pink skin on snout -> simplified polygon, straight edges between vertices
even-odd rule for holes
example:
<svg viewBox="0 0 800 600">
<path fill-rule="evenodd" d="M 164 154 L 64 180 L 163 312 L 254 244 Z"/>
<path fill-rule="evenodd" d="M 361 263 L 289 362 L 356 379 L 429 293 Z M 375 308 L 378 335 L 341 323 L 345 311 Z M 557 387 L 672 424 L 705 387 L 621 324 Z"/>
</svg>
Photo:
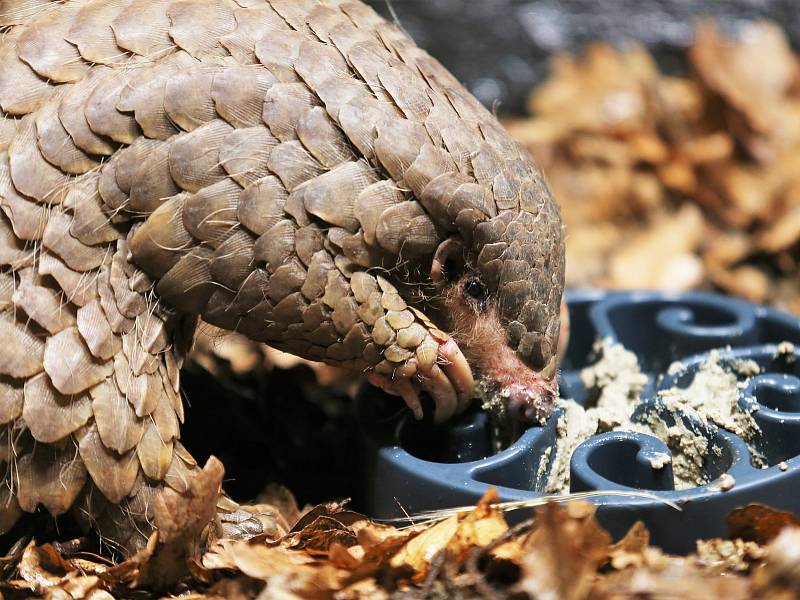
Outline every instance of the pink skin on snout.
<svg viewBox="0 0 800 600">
<path fill-rule="evenodd" d="M 549 414 L 557 391 L 554 373 L 549 376 L 536 372 L 521 361 L 516 353 L 505 343 L 495 347 L 491 353 L 487 353 L 475 361 L 483 378 L 497 385 L 499 395 L 506 399 L 508 412 L 519 420 L 528 423 L 539 422 Z"/>
<path fill-rule="evenodd" d="M 519 356 L 508 344 L 505 331 L 495 309 L 490 306 L 483 313 L 461 314 L 462 321 L 467 327 L 461 327 L 455 336 L 467 359 L 482 380 L 490 390 L 494 388 L 500 396 L 506 399 L 508 412 L 519 420 L 528 423 L 538 422 L 550 414 L 557 392 L 555 359 L 541 372 L 536 371 L 522 361 Z"/>
<path fill-rule="evenodd" d="M 441 310 L 449 324 L 449 333 L 453 339 L 440 340 L 439 364 L 445 377 L 423 381 L 421 387 L 434 398 L 437 408 L 434 416 L 437 421 L 465 409 L 474 395 L 472 388 L 472 377 L 477 378 L 486 390 L 506 399 L 508 410 L 514 419 L 527 423 L 539 422 L 548 416 L 553 407 L 557 391 L 555 357 L 540 373 L 522 361 L 520 357 L 508 344 L 505 328 L 491 299 L 483 305 L 474 302 L 463 290 L 470 277 L 465 277 L 445 285 L 441 295 Z M 417 417 L 421 418 L 421 409 L 414 410 L 418 403 L 416 396 L 409 401 L 410 394 L 407 389 L 403 396 Z M 449 388 L 456 388 L 459 400 L 453 412 L 453 396 Z"/>
</svg>

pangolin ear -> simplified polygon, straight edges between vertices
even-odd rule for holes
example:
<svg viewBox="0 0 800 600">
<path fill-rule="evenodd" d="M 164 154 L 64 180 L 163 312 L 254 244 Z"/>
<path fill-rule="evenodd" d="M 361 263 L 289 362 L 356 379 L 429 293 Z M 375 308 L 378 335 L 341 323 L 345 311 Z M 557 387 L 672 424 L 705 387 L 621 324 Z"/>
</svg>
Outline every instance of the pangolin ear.
<svg viewBox="0 0 800 600">
<path fill-rule="evenodd" d="M 432 281 L 437 284 L 456 279 L 460 276 L 464 269 L 466 260 L 463 246 L 461 242 L 453 238 L 448 238 L 441 243 L 437 248 L 432 261 L 430 275 Z"/>
</svg>

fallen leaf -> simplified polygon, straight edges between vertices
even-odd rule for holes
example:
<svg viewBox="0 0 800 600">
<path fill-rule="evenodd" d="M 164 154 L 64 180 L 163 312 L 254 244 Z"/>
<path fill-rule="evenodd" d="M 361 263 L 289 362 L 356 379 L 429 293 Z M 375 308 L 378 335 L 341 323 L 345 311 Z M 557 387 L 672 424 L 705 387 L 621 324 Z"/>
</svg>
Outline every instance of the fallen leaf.
<svg viewBox="0 0 800 600">
<path fill-rule="evenodd" d="M 232 559 L 232 564 L 244 574 L 257 579 L 266 580 L 275 576 L 294 573 L 298 578 L 313 576 L 314 570 L 312 566 L 314 561 L 303 553 L 290 551 L 280 548 L 271 548 L 261 544 L 255 544 L 247 542 L 238 542 L 230 547 L 230 555 Z"/>
<path fill-rule="evenodd" d="M 740 538 L 747 541 L 753 541 L 763 545 L 775 539 L 784 528 L 791 526 L 800 526 L 800 520 L 791 513 L 775 509 L 759 504 L 750 504 L 744 507 L 731 510 L 726 519 L 730 538 Z"/>
<path fill-rule="evenodd" d="M 359 528 L 357 533 L 358 545 L 347 548 L 333 543 L 330 552 L 329 559 L 332 564 L 349 570 L 348 581 L 352 582 L 375 576 L 380 571 L 391 571 L 395 574 L 405 568 L 411 569 L 407 564 L 392 565 L 391 561 L 409 541 L 427 529 L 430 526 L 421 525 L 399 529 L 370 522 Z"/>
<path fill-rule="evenodd" d="M 32 590 L 42 593 L 46 588 L 58 585 L 67 575 L 76 571 L 73 565 L 61 557 L 54 547 L 48 544 L 36 546 L 32 541 L 25 550 L 18 567 L 20 577 L 30 585 Z"/>
<path fill-rule="evenodd" d="M 423 579 L 432 560 L 439 552 L 445 549 L 459 528 L 459 521 L 458 516 L 452 516 L 432 526 L 409 541 L 392 557 L 389 564 L 394 568 L 408 567 L 416 573 L 416 580 Z"/>
<path fill-rule="evenodd" d="M 800 241 L 800 183 L 798 181 L 796 193 L 798 197 L 792 199 L 792 204 L 786 212 L 775 220 L 773 224 L 761 231 L 756 239 L 756 245 L 762 250 L 766 252 L 774 253 L 789 249 Z"/>
<path fill-rule="evenodd" d="M 702 280 L 703 272 L 702 262 L 693 254 L 702 240 L 704 224 L 700 210 L 693 206 L 687 204 L 675 214 L 658 221 L 651 227 L 632 237 L 610 257 L 610 286 L 615 287 L 630 287 L 646 289 L 654 288 L 681 291 L 693 288 Z"/>
<path fill-rule="evenodd" d="M 351 524 L 366 519 L 366 517 L 358 513 L 346 509 L 349 499 L 344 501 L 330 502 L 315 506 L 304 512 L 291 529 L 289 533 L 299 532 L 312 523 L 321 516 L 326 516 L 333 517 L 343 523 Z"/>
<path fill-rule="evenodd" d="M 138 578 L 138 583 L 160 588 L 173 584 L 189 573 L 189 560 L 199 560 L 199 550 L 204 530 L 214 521 L 224 473 L 223 464 L 214 457 L 210 457 L 203 469 L 196 471 L 190 479 L 187 491 L 182 494 L 166 487 L 156 498 L 154 508 L 154 519 L 157 530 L 157 543 L 152 550 L 152 555 L 142 564 Z"/>
<path fill-rule="evenodd" d="M 589 503 L 573 502 L 564 507 L 551 503 L 535 511 L 535 528 L 527 538 L 525 546 L 526 553 L 521 560 L 522 576 L 517 587 L 532 597 L 571 600 L 585 598 L 595 581 L 597 569 L 608 560 L 611 540 L 610 536 L 599 526 L 594 518 L 595 507 Z"/>
<path fill-rule="evenodd" d="M 502 512 L 494 508 L 491 504 L 500 502 L 496 490 L 491 489 L 482 498 L 475 509 L 460 520 L 458 527 L 447 545 L 446 550 L 459 561 L 463 561 L 473 549 L 487 546 L 508 531 L 508 526 Z M 512 552 L 508 546 L 500 552 L 501 555 Z"/>
<path fill-rule="evenodd" d="M 327 555 L 330 547 L 334 543 L 340 546 L 348 547 L 357 544 L 357 537 L 352 529 L 334 517 L 324 516 L 319 516 L 300 531 L 289 535 L 288 547 L 295 549 L 302 549 L 309 553 Z"/>
<path fill-rule="evenodd" d="M 772 284 L 771 280 L 762 270 L 750 265 L 743 265 L 729 270 L 721 269 L 716 270 L 712 269 L 709 273 L 711 279 L 714 283 L 727 292 L 753 302 L 761 303 L 766 300 Z"/>
<path fill-rule="evenodd" d="M 646 527 L 642 521 L 637 521 L 620 540 L 611 546 L 609 550 L 610 562 L 611 566 L 615 569 L 620 570 L 633 566 L 638 567 L 645 563 L 645 558 L 643 554 L 649 546 L 649 533 Z"/>
</svg>

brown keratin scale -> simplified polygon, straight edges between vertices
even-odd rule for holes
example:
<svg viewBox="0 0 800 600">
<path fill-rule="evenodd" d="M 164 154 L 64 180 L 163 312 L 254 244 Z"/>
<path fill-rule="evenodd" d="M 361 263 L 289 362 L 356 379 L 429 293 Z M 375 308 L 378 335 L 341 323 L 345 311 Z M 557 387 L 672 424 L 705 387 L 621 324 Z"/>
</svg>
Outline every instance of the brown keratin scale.
<svg viewBox="0 0 800 600">
<path fill-rule="evenodd" d="M 5 479 L 0 491 L 0 532 L 41 505 L 54 516 L 70 511 L 129 553 L 142 547 L 153 528 L 152 503 L 165 487 L 184 493 L 197 465 L 178 440 L 184 415 L 178 375 L 199 318 L 300 356 L 363 372 L 374 383 L 400 396 L 421 417 L 420 391 L 435 399 L 435 419 L 444 420 L 464 409 L 473 399 L 475 382 L 508 400 L 508 410 L 536 421 L 551 411 L 564 274 L 564 240 L 559 212 L 539 170 L 493 117 L 439 64 L 396 27 L 356 0 L 0 0 L 0 393 L 0 459 Z"/>
</svg>

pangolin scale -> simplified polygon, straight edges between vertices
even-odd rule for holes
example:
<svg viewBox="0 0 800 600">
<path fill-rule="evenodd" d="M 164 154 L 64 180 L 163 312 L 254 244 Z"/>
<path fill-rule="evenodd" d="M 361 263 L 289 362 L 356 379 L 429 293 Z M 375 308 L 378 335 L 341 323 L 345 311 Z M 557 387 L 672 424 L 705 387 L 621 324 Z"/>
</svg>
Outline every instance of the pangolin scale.
<svg viewBox="0 0 800 600">
<path fill-rule="evenodd" d="M 563 232 L 558 210 L 539 171 L 495 119 L 440 65 L 394 25 L 357 0 L 0 0 L 0 437 L 0 458 L 5 484 L 0 489 L 0 532 L 41 505 L 55 516 L 70 511 L 130 552 L 142 546 L 152 528 L 152 499 L 165 486 L 181 492 L 197 465 L 179 440 L 184 413 L 178 376 L 198 318 L 300 356 L 365 372 L 420 411 L 417 388 L 437 398 L 437 418 L 447 418 L 471 399 L 471 372 L 507 389 L 545 389 L 552 378 L 564 274 Z"/>
</svg>

